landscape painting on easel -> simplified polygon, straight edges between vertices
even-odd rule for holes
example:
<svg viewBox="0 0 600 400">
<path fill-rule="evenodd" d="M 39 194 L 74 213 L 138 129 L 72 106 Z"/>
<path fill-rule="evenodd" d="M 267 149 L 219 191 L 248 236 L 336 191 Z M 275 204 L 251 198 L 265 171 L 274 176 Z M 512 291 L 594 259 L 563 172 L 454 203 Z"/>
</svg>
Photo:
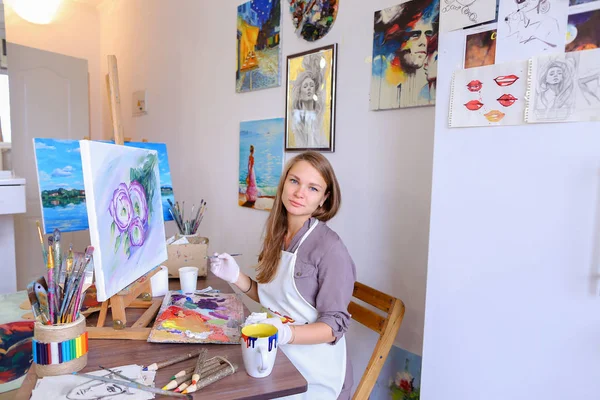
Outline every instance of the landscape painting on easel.
<svg viewBox="0 0 600 400">
<path fill-rule="evenodd" d="M 62 232 L 78 231 L 89 229 L 88 222 L 79 141 L 34 138 L 34 145 L 41 202 L 44 233 L 48 234 L 58 229 Z"/>
<path fill-rule="evenodd" d="M 63 140 L 40 138 L 34 138 L 34 146 L 42 211 L 43 229 L 44 233 L 49 234 L 53 232 L 55 228 L 63 232 L 87 230 L 89 228 L 85 198 L 79 141 L 75 140 Z M 166 144 L 162 143 L 134 142 L 126 142 L 124 146 L 156 150 L 158 153 L 163 217 L 165 221 L 174 220 L 169 211 L 168 199 L 174 202 L 172 183 Z"/>
<path fill-rule="evenodd" d="M 280 0 L 252 0 L 237 6 L 237 41 L 236 90 L 239 93 L 280 86 L 280 43 L 281 13 Z"/>
<path fill-rule="evenodd" d="M 240 148 L 238 188 L 238 202 L 240 206 L 269 211 L 273 205 L 282 171 L 284 162 L 284 136 L 285 122 L 283 118 L 276 118 L 267 120 L 245 121 L 240 123 Z"/>
<path fill-rule="evenodd" d="M 148 339 L 149 342 L 162 343 L 201 343 L 240 344 L 240 326 L 244 321 L 243 304 L 237 294 L 206 293 L 189 293 L 183 294 L 179 291 L 168 292 L 164 299 Z"/>
<path fill-rule="evenodd" d="M 94 248 L 94 268 L 98 302 L 106 300 L 167 259 L 164 223 L 161 200 L 158 156 L 156 151 L 84 140 L 80 142 L 82 165 L 87 204 L 91 243 Z"/>
</svg>

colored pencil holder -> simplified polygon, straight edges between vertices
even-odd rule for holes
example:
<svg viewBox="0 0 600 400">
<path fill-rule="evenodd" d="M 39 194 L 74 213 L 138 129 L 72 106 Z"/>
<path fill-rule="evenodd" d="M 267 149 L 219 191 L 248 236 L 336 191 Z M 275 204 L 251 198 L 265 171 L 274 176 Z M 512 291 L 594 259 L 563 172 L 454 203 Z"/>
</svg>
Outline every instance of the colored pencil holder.
<svg viewBox="0 0 600 400">
<path fill-rule="evenodd" d="M 34 336 L 32 345 L 33 359 L 36 369 L 36 373 L 38 377 L 61 375 L 79 371 L 85 367 L 87 363 L 88 343 L 88 336 L 86 328 L 86 321 L 85 316 L 81 315 L 74 323 L 55 325 L 46 325 L 36 322 L 34 326 Z"/>
</svg>

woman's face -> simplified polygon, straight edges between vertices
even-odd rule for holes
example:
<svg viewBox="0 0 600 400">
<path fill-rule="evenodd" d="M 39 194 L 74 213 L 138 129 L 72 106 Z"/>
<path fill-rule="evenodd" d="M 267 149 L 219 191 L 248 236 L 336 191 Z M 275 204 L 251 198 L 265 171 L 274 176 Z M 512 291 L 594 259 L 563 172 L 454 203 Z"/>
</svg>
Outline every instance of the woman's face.
<svg viewBox="0 0 600 400">
<path fill-rule="evenodd" d="M 546 83 L 553 85 L 559 84 L 563 79 L 563 72 L 561 68 L 559 67 L 550 67 L 546 75 Z"/>
<path fill-rule="evenodd" d="M 313 79 L 309 77 L 307 77 L 302 81 L 300 89 L 300 99 L 301 101 L 305 101 L 314 100 L 315 90 L 315 83 Z"/>
<path fill-rule="evenodd" d="M 325 180 L 321 175 L 309 162 L 302 160 L 293 165 L 287 175 L 282 194 L 282 201 L 288 213 L 295 216 L 301 216 L 310 217 L 326 199 L 328 195 L 326 195 L 327 187 Z"/>
</svg>

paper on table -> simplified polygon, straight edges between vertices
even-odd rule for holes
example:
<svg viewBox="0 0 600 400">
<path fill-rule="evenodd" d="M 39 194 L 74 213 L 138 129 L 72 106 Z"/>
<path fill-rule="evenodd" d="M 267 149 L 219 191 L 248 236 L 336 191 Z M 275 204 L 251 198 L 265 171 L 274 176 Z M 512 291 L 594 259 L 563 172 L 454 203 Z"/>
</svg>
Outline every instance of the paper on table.
<svg viewBox="0 0 600 400">
<path fill-rule="evenodd" d="M 112 400 L 153 399 L 154 395 L 151 393 L 115 384 L 98 381 L 94 381 L 75 375 L 60 375 L 62 376 L 46 377 L 38 380 L 35 388 L 32 392 L 31 400 L 46 400 L 51 399 L 56 400 L 101 399 L 106 397 Z M 138 365 L 128 365 L 126 366 L 109 368 L 140 383 L 149 386 L 154 386 L 155 371 L 142 371 L 142 367 Z M 105 376 L 115 379 L 122 380 L 122 378 L 114 376 L 111 372 L 104 370 L 89 373 L 92 375 Z"/>
</svg>

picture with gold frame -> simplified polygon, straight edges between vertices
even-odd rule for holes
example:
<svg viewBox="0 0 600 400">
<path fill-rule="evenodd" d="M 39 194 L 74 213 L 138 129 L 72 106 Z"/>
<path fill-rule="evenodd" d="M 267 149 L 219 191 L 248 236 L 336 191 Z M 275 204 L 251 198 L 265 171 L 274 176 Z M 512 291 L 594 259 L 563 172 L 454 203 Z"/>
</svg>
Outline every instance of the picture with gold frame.
<svg viewBox="0 0 600 400">
<path fill-rule="evenodd" d="M 333 153 L 335 140 L 335 103 L 337 44 L 333 44 L 308 51 L 287 56 L 286 96 L 285 139 L 285 151 L 298 151 L 313 150 Z"/>
</svg>

